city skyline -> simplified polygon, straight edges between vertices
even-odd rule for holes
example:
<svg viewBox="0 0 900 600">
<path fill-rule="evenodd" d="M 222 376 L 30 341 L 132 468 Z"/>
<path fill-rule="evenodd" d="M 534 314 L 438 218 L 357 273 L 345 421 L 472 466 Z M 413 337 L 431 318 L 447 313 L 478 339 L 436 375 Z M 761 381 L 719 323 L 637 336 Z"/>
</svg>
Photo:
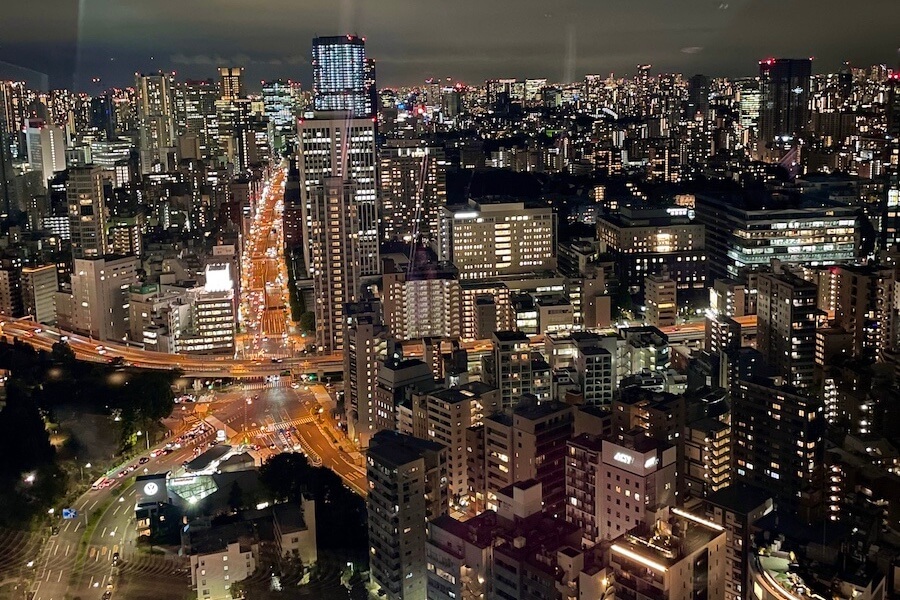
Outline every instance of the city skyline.
<svg viewBox="0 0 900 600">
<path fill-rule="evenodd" d="M 0 28 L 0 76 L 21 77 L 36 85 L 92 91 L 105 87 L 129 85 L 134 72 L 175 71 L 187 78 L 213 76 L 218 65 L 246 66 L 250 82 L 278 77 L 298 79 L 308 88 L 312 78 L 309 39 L 317 35 L 354 33 L 368 38 L 369 55 L 378 62 L 380 86 L 414 85 L 432 76 L 470 83 L 498 77 L 542 77 L 565 83 L 578 80 L 586 73 L 634 73 L 638 64 L 653 63 L 653 72 L 703 73 L 716 76 L 751 76 L 757 60 L 768 56 L 815 57 L 814 72 L 836 71 L 844 60 L 859 66 L 897 63 L 898 50 L 891 33 L 892 14 L 900 18 L 900 6 L 887 0 L 873 0 L 863 12 L 835 0 L 784 3 L 692 0 L 679 5 L 677 15 L 668 3 L 652 0 L 624 7 L 572 0 L 548 8 L 533 1 L 517 3 L 514 12 L 509 2 L 476 3 L 467 0 L 453 11 L 386 0 L 372 6 L 346 0 L 336 10 L 332 3 L 310 2 L 301 7 L 278 0 L 250 12 L 238 2 L 222 2 L 213 12 L 170 1 L 141 6 L 130 2 L 47 0 L 39 21 L 27 7 L 10 6 Z M 866 35 L 847 36 L 846 23 Z"/>
</svg>

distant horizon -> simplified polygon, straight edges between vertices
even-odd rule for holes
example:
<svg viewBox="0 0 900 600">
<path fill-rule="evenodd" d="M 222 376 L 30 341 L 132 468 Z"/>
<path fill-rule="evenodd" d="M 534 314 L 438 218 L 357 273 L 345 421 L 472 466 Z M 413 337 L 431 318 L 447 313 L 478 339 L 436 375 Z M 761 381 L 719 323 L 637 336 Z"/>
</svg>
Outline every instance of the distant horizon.
<svg viewBox="0 0 900 600">
<path fill-rule="evenodd" d="M 640 0 L 624 4 L 582 0 L 560 0 L 552 5 L 538 0 L 458 0 L 454 3 L 409 3 L 402 0 L 379 0 L 376 4 L 359 0 L 268 0 L 260 5 L 243 0 L 215 0 L 215 6 L 167 0 L 145 3 L 138 0 L 42 0 L 40 12 L 23 2 L 6 6 L 0 28 L 0 75 L 11 74 L 49 83 L 50 88 L 83 91 L 129 86 L 134 72 L 176 71 L 183 78 L 204 78 L 215 75 L 213 69 L 222 65 L 245 66 L 249 82 L 278 78 L 294 79 L 309 88 L 311 43 L 314 36 L 353 33 L 367 38 L 367 54 L 378 63 L 378 87 L 411 87 L 434 75 L 474 85 L 494 77 L 543 78 L 558 82 L 575 82 L 584 74 L 633 73 L 637 64 L 653 63 L 656 72 L 732 77 L 753 76 L 756 63 L 765 57 L 816 57 L 819 72 L 834 72 L 846 60 L 856 65 L 898 66 L 898 40 L 894 27 L 900 20 L 900 3 L 895 0 L 867 0 L 864 7 L 835 0 L 683 0 L 675 6 L 668 0 Z M 99 89 L 91 81 L 100 77 Z"/>
</svg>

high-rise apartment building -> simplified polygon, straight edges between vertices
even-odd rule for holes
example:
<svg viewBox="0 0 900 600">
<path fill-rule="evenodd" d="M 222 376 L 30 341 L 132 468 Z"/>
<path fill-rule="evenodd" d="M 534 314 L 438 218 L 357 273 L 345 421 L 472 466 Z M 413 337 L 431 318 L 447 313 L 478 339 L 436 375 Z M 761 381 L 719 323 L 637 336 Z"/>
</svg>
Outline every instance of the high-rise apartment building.
<svg viewBox="0 0 900 600">
<path fill-rule="evenodd" d="M 73 258 L 101 258 L 108 251 L 107 230 L 107 211 L 101 176 L 101 169 L 98 165 L 75 166 L 68 170 L 69 177 L 66 186 L 66 195 L 68 206 L 69 225 Z"/>
<path fill-rule="evenodd" d="M 366 58 L 365 39 L 357 36 L 348 35 L 344 36 L 317 37 L 313 41 L 312 51 L 313 79 L 313 106 L 316 111 L 341 111 L 355 117 L 371 117 L 374 113 L 375 108 L 372 103 L 371 90 L 373 86 L 368 84 L 373 72 Z"/>
<path fill-rule="evenodd" d="M 757 348 L 768 364 L 790 384 L 798 388 L 812 387 L 815 364 L 815 335 L 820 313 L 816 303 L 818 289 L 816 285 L 787 272 L 761 273 L 758 278 L 757 337 Z"/>
<path fill-rule="evenodd" d="M 812 59 L 770 59 L 760 61 L 760 108 L 758 146 L 758 155 L 779 159 L 781 151 L 794 145 L 798 137 L 802 135 L 807 127 L 809 119 L 809 102 Z"/>
<path fill-rule="evenodd" d="M 389 600 L 419 600 L 426 597 L 425 593 L 427 578 L 426 556 L 427 522 L 448 512 L 445 447 L 440 444 L 391 431 L 382 431 L 375 434 L 366 453 L 368 488 L 367 500 L 371 579 Z"/>
<path fill-rule="evenodd" d="M 429 337 L 446 338 L 461 336 L 461 292 L 457 271 L 452 265 L 427 263 L 423 265 L 414 265 L 409 268 L 396 266 L 394 262 L 385 259 L 383 279 L 383 307 L 385 324 L 393 336 L 399 339 L 417 339 Z"/>
<path fill-rule="evenodd" d="M 448 488 L 452 500 L 456 503 L 468 494 L 468 453 L 466 441 L 466 433 L 468 428 L 481 425 L 484 415 L 497 407 L 499 397 L 498 390 L 482 382 L 470 382 L 457 387 L 442 389 L 428 393 L 426 397 L 426 438 L 446 446 Z"/>
<path fill-rule="evenodd" d="M 346 181 L 353 191 L 351 201 L 355 215 L 355 228 L 348 239 L 354 241 L 356 258 L 360 275 L 374 275 L 380 271 L 377 201 L 377 186 L 375 152 L 375 130 L 373 120 L 363 118 L 347 119 L 345 113 L 316 113 L 316 118 L 298 121 L 298 166 L 300 177 L 301 209 L 303 213 L 305 247 L 307 253 L 304 258 L 307 266 L 311 265 L 311 230 L 313 215 L 313 203 L 316 186 L 321 186 L 326 178 L 337 178 Z"/>
<path fill-rule="evenodd" d="M 549 514 L 561 518 L 565 515 L 566 490 L 565 475 L 567 450 L 566 442 L 574 431 L 574 407 L 557 401 L 549 401 L 539 404 L 531 397 L 523 400 L 509 411 L 496 413 L 485 417 L 483 427 L 475 430 L 483 436 L 483 456 L 476 452 L 469 453 L 469 468 L 473 481 L 483 482 L 483 488 L 473 487 L 472 492 L 477 502 L 484 501 L 486 508 L 497 510 L 497 495 L 501 489 L 516 482 L 534 479 L 541 483 L 544 509 Z"/>
<path fill-rule="evenodd" d="M 343 355 L 344 359 L 345 406 L 348 435 L 361 447 L 367 447 L 371 436 L 377 431 L 375 423 L 375 390 L 378 373 L 377 362 L 387 352 L 387 332 L 381 324 L 381 310 L 376 300 L 364 300 L 357 303 L 347 304 L 345 310 L 346 327 L 344 334 L 345 342 Z"/>
<path fill-rule="evenodd" d="M 165 162 L 167 153 L 175 144 L 175 111 L 171 78 L 166 74 L 150 75 L 137 74 L 135 84 L 137 95 L 137 108 L 140 137 L 139 141 L 141 172 L 145 174 L 153 171 L 155 165 Z"/>
<path fill-rule="evenodd" d="M 542 402 L 550 399 L 551 385 L 550 367 L 540 354 L 531 351 L 529 338 L 521 331 L 495 331 L 492 336 L 492 352 L 482 358 L 482 369 L 484 381 L 500 390 L 500 408 L 509 408 L 515 405 L 522 396 L 532 395 Z"/>
<path fill-rule="evenodd" d="M 439 212 L 446 203 L 446 174 L 447 162 L 443 147 L 426 145 L 418 140 L 389 140 L 380 151 L 379 162 L 380 222 L 383 239 L 392 240 L 416 241 L 420 239 L 432 243 L 437 237 Z"/>
<path fill-rule="evenodd" d="M 26 315 L 32 316 L 37 323 L 50 324 L 55 324 L 57 319 L 56 314 L 56 296 L 58 285 L 57 265 L 51 264 L 35 267 L 26 267 L 22 269 L 21 279 L 24 310 Z"/>
<path fill-rule="evenodd" d="M 557 267 L 556 246 L 556 215 L 550 206 L 523 202 L 476 202 L 471 199 L 467 205 L 442 207 L 438 233 L 438 260 L 451 262 L 459 269 L 460 279 L 483 279 L 506 275 L 528 274 L 553 270 Z"/>
<path fill-rule="evenodd" d="M 328 176 L 312 189 L 312 203 L 311 220 L 308 240 L 311 253 L 309 267 L 312 276 L 315 301 L 316 344 L 320 351 L 335 351 L 344 349 L 344 335 L 346 323 L 344 305 L 355 302 L 358 296 L 360 269 L 358 247 L 354 242 L 354 235 L 358 229 L 358 218 L 357 207 L 354 201 L 354 188 L 346 179 Z"/>
<path fill-rule="evenodd" d="M 815 497 L 822 491 L 817 489 L 816 478 L 822 475 L 823 457 L 822 448 L 825 425 L 823 404 L 819 399 L 805 394 L 793 387 L 782 384 L 780 378 L 751 377 L 738 380 L 731 390 L 732 404 L 733 451 L 735 480 L 760 487 L 772 492 L 776 498 L 795 507 L 811 509 L 823 499 Z"/>
</svg>

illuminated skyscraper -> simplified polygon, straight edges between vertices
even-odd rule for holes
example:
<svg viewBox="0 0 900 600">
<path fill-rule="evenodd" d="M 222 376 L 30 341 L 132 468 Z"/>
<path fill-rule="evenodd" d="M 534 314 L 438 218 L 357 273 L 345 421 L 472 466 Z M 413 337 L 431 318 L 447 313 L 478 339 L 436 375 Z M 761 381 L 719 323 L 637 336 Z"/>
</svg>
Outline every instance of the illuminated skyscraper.
<svg viewBox="0 0 900 600">
<path fill-rule="evenodd" d="M 151 172 L 155 164 L 161 163 L 167 150 L 174 145 L 175 131 L 174 106 L 170 77 L 164 74 L 152 75 L 143 75 L 137 74 L 135 84 L 137 91 L 137 102 L 140 133 L 140 144 L 141 171 L 145 174 Z"/>
<path fill-rule="evenodd" d="M 371 89 L 374 85 L 374 64 L 370 64 L 366 59 L 364 38 L 350 35 L 344 36 L 320 37 L 313 39 L 313 81 L 314 109 L 318 111 L 337 111 L 348 112 L 354 117 L 365 117 L 373 115 L 374 109 L 372 104 Z"/>
<path fill-rule="evenodd" d="M 371 118 L 345 119 L 345 113 L 327 113 L 316 113 L 316 119 L 303 120 L 298 123 L 298 165 L 300 177 L 301 208 L 304 212 L 303 226 L 306 256 L 305 265 L 310 266 L 311 238 L 310 234 L 314 188 L 329 177 L 338 177 L 352 184 L 354 205 L 357 215 L 357 230 L 355 234 L 360 275 L 372 275 L 378 273 L 380 265 L 379 259 L 376 167 L 375 162 L 375 124 Z"/>
<path fill-rule="evenodd" d="M 243 67 L 219 67 L 220 85 L 220 97 L 224 100 L 235 100 L 243 97 Z"/>
</svg>

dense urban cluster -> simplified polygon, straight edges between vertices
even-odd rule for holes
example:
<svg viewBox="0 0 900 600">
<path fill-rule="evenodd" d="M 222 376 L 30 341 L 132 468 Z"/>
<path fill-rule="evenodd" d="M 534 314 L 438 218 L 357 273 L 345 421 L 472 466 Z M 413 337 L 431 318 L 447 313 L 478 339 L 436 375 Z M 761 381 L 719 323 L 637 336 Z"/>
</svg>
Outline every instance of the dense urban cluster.
<svg viewBox="0 0 900 600">
<path fill-rule="evenodd" d="M 819 74 L 812 59 L 767 58 L 747 65 L 748 78 L 658 73 L 648 64 L 627 75 L 588 75 L 576 82 L 507 78 L 472 85 L 436 77 L 409 88 L 380 88 L 363 38 L 348 35 L 313 39 L 311 90 L 287 80 L 267 81 L 251 93 L 241 66 L 220 67 L 218 80 L 183 81 L 173 73 L 135 74 L 134 86 L 91 94 L 30 89 L 24 82 L 0 81 L 0 200 L 4 216 L 0 261 L 0 312 L 96 342 L 99 356 L 121 347 L 148 353 L 216 355 L 238 374 L 260 362 L 289 360 L 284 376 L 338 379 L 334 445 L 365 468 L 367 521 L 368 584 L 373 593 L 394 600 L 560 599 L 683 600 L 882 600 L 900 589 L 900 439 L 891 424 L 900 411 L 900 72 L 881 64 Z M 256 568 L 262 521 L 279 554 L 316 563 L 316 512 L 337 496 L 300 486 L 252 516 L 215 526 L 206 514 L 181 536 L 199 599 L 228 598 Z M 137 521 L 148 533 L 165 521 L 165 486 L 192 505 L 218 492 L 219 509 L 253 509 L 236 485 L 258 487 L 252 451 L 222 445 L 165 475 L 147 475 Z M 319 466 L 321 459 L 306 441 L 298 445 Z M 312 417 L 291 429 L 301 441 Z M 142 359 L 119 354 L 120 364 L 139 366 Z"/>
</svg>

